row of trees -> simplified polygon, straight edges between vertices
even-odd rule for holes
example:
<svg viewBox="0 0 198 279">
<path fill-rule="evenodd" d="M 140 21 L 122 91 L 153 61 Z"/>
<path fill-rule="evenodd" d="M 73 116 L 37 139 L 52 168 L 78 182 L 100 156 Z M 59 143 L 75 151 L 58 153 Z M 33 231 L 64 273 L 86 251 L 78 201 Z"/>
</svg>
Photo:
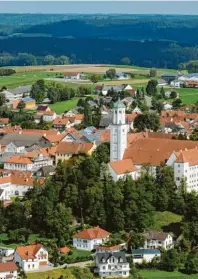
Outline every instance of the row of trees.
<svg viewBox="0 0 198 279">
<path fill-rule="evenodd" d="M 52 55 L 48 55 L 40 57 L 41 56 L 38 57 L 29 53 L 19 53 L 16 55 L 11 54 L 7 53 L 1 53 L 0 56 L 0 66 L 8 66 L 6 65 L 15 66 L 23 66 L 42 65 L 51 65 L 55 64 L 60 65 L 70 64 L 70 59 L 69 57 L 64 55 L 58 56 L 56 57 Z"/>
<path fill-rule="evenodd" d="M 31 97 L 35 99 L 37 103 L 42 103 L 45 98 L 49 98 L 51 102 L 51 103 L 55 103 L 59 101 L 63 101 L 72 99 L 76 96 L 82 96 L 89 95 L 91 94 L 91 90 L 90 88 L 85 86 L 81 86 L 76 89 L 69 87 L 63 83 L 51 81 L 46 82 L 43 80 L 37 80 L 32 86 L 31 91 L 30 93 Z"/>
<path fill-rule="evenodd" d="M 13 69 L 0 69 L 0 76 L 9 76 L 17 72 Z"/>
</svg>

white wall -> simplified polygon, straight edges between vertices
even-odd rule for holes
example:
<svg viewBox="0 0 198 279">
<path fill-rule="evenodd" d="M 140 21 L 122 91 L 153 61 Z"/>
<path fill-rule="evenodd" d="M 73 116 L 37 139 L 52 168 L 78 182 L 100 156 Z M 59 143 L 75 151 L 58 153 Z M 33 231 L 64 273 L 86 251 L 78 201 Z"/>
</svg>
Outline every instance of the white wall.
<svg viewBox="0 0 198 279">
<path fill-rule="evenodd" d="M 5 272 L 0 272 L 0 278 L 2 279 L 11 278 L 11 277 L 8 276 L 14 276 L 12 278 L 17 278 L 17 271 L 7 271 Z"/>
<path fill-rule="evenodd" d="M 118 175 L 111 167 L 109 163 L 109 170 L 112 177 L 114 181 L 118 181 L 119 179 L 123 179 L 127 176 L 131 176 L 134 180 L 137 179 L 138 175 L 138 173 L 134 172 L 132 172 L 124 174 L 120 174 Z"/>
<path fill-rule="evenodd" d="M 107 241 L 109 237 L 105 237 L 107 238 L 99 239 L 94 239 L 90 240 L 86 239 L 73 238 L 73 246 L 77 248 L 77 249 L 90 251 L 96 248 L 94 247 L 102 244 L 106 241 Z"/>
</svg>

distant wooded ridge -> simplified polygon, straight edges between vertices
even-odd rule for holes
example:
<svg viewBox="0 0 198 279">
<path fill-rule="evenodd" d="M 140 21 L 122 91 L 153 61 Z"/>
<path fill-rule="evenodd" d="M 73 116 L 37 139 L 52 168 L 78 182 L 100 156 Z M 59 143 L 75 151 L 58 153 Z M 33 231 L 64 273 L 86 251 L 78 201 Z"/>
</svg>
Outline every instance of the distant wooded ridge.
<svg viewBox="0 0 198 279">
<path fill-rule="evenodd" d="M 62 55 L 68 56 L 73 63 L 107 63 L 118 64 L 123 57 L 129 57 L 132 64 L 149 67 L 177 68 L 180 63 L 184 63 L 190 60 L 198 60 L 198 52 L 197 48 L 198 42 L 198 16 L 168 15 L 99 15 L 39 14 L 0 14 L 0 53 L 8 53 L 14 56 L 24 52 L 39 57 L 48 55 L 52 55 L 56 57 Z"/>
</svg>

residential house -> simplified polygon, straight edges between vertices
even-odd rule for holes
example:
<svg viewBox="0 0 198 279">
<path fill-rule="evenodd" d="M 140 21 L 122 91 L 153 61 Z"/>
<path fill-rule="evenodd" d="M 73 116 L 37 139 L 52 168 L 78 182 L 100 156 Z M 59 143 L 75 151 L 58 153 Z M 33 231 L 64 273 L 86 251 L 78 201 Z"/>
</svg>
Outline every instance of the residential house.
<svg viewBox="0 0 198 279">
<path fill-rule="evenodd" d="M 0 278 L 3 279 L 9 279 L 7 278 L 13 279 L 17 279 L 18 277 L 18 269 L 17 265 L 13 262 L 8 262 L 4 263 L 0 263 Z"/>
<path fill-rule="evenodd" d="M 137 263 L 141 264 L 143 262 L 149 263 L 150 262 L 155 258 L 159 258 L 161 257 L 161 253 L 160 250 L 156 249 L 132 249 L 132 254 L 133 262 L 135 263 Z"/>
<path fill-rule="evenodd" d="M 54 175 L 55 171 L 55 167 L 52 165 L 47 165 L 49 166 L 44 166 L 40 168 L 36 171 L 34 173 L 35 176 L 38 177 L 46 177 Z"/>
<path fill-rule="evenodd" d="M 31 173 L 25 172 L 15 172 L 4 170 L 3 171 L 0 176 L 0 200 L 9 200 L 14 196 L 24 196 L 24 195 L 28 190 L 33 188 L 36 178 L 32 177 Z M 38 178 L 40 179 L 36 179 L 41 186 L 44 182 L 44 179 Z"/>
<path fill-rule="evenodd" d="M 172 104 L 166 103 L 163 105 L 163 109 L 166 110 L 172 110 L 173 108 L 173 106 L 171 105 Z"/>
<path fill-rule="evenodd" d="M 59 161 L 63 161 L 62 162 L 69 159 L 70 158 L 74 155 L 76 155 L 81 152 L 84 152 L 88 154 L 89 155 L 91 155 L 94 150 L 95 150 L 96 146 L 95 144 L 89 143 L 68 142 L 60 142 L 57 148 L 56 153 L 56 165 Z"/>
<path fill-rule="evenodd" d="M 109 237 L 111 233 L 108 232 L 102 229 L 98 226 L 97 227 L 86 229 L 80 232 L 73 235 L 73 246 L 77 248 L 78 249 L 84 250 L 91 251 L 97 247 L 97 246 L 102 244 L 108 241 Z"/>
<path fill-rule="evenodd" d="M 103 96 L 106 96 L 108 92 L 112 90 L 113 91 L 117 93 L 125 91 L 126 91 L 130 90 L 129 91 L 133 89 L 131 85 L 125 84 L 121 84 L 123 85 L 105 85 L 102 87 L 102 91 L 101 92 Z"/>
<path fill-rule="evenodd" d="M 101 277 L 119 277 L 119 278 L 123 277 L 128 277 L 130 272 L 130 268 L 126 258 L 125 252 L 108 252 L 104 253 L 100 252 L 97 252 L 95 255 L 96 268 L 95 268 L 94 272 L 98 274 Z"/>
<path fill-rule="evenodd" d="M 14 262 L 21 268 L 22 268 L 24 272 L 38 270 L 40 266 L 47 266 L 48 264 L 48 253 L 44 246 L 40 244 L 33 244 L 35 245 L 22 246 L 18 246 L 15 251 L 14 254 Z"/>
<path fill-rule="evenodd" d="M 183 83 L 183 82 L 177 79 L 176 79 L 172 81 L 171 80 L 170 85 L 173 87 L 180 88 Z"/>
<path fill-rule="evenodd" d="M 110 162 L 108 166 L 109 166 L 109 170 L 112 177 L 114 181 L 119 181 L 117 180 L 122 179 L 126 177 L 127 176 L 131 176 L 134 180 L 137 179 L 138 175 L 137 169 L 136 167 L 133 163 L 131 159 L 127 159 L 123 160 Z"/>
<path fill-rule="evenodd" d="M 78 72 L 65 72 L 64 75 L 65 80 L 66 79 L 75 80 L 80 80 L 80 73 Z"/>
<path fill-rule="evenodd" d="M 32 86 L 27 85 L 29 86 L 21 86 L 14 89 L 11 89 L 3 90 L 2 93 L 5 94 L 6 100 L 8 100 L 10 104 L 11 103 L 15 100 L 19 99 L 20 101 L 24 96 L 28 96 L 30 93 Z"/>
<path fill-rule="evenodd" d="M 49 111 L 51 111 L 50 107 L 46 105 L 40 105 L 37 107 L 37 111 L 40 113 L 43 113 Z"/>
<path fill-rule="evenodd" d="M 63 115 L 66 117 L 75 117 L 76 114 L 78 114 L 78 109 L 76 108 L 74 108 L 70 110 Z"/>
<path fill-rule="evenodd" d="M 71 122 L 70 122 L 69 118 L 62 118 L 58 117 L 54 119 L 53 124 L 54 128 L 59 131 L 63 131 L 67 128 L 72 126 Z"/>
<path fill-rule="evenodd" d="M 116 73 L 116 78 L 119 80 L 123 80 L 130 79 L 130 75 L 126 73 L 121 72 L 117 72 L 119 73 Z"/>
<path fill-rule="evenodd" d="M 8 257 L 14 253 L 14 249 L 12 248 L 2 246 L 4 247 L 1 247 L 0 245 L 0 256 L 3 257 Z"/>
<path fill-rule="evenodd" d="M 166 250 L 170 249 L 174 247 L 173 238 L 171 234 L 163 232 L 157 232 L 149 231 L 143 234 L 143 235 L 145 239 L 144 247 L 142 248 L 147 249 L 162 249 Z"/>
<path fill-rule="evenodd" d="M 32 98 L 28 96 L 29 97 L 22 98 L 22 102 L 23 101 L 25 105 L 25 109 L 35 109 L 36 107 L 36 101 Z"/>
<path fill-rule="evenodd" d="M 56 119 L 56 113 L 55 112 L 50 110 L 51 111 L 45 111 L 43 114 L 43 121 L 46 122 L 53 122 L 54 119 Z"/>
</svg>

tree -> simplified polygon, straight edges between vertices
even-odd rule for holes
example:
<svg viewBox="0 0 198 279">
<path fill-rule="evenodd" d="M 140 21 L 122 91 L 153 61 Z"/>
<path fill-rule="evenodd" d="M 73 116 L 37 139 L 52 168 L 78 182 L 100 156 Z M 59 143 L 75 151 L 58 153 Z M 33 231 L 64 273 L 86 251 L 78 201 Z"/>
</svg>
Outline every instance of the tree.
<svg viewBox="0 0 198 279">
<path fill-rule="evenodd" d="M 17 61 L 18 63 L 16 64 L 23 66 L 37 65 L 37 61 L 36 57 L 30 54 L 26 53 L 19 53 L 17 57 Z"/>
<path fill-rule="evenodd" d="M 116 70 L 114 69 L 110 69 L 106 71 L 106 77 L 112 80 L 113 79 L 116 77 Z"/>
<path fill-rule="evenodd" d="M 0 106 L 2 106 L 6 103 L 6 99 L 5 94 L 1 93 L 0 94 Z"/>
<path fill-rule="evenodd" d="M 20 111 L 21 110 L 25 108 L 25 104 L 23 100 L 21 101 L 20 101 L 17 107 Z"/>
<path fill-rule="evenodd" d="M 198 273 L 198 255 L 196 251 L 193 251 L 189 253 L 184 265 L 185 267 L 184 272 L 188 274 L 194 274 Z"/>
<path fill-rule="evenodd" d="M 150 77 L 156 77 L 157 75 L 157 70 L 155 68 L 151 68 L 153 69 L 150 69 L 150 75 L 149 73 Z"/>
<path fill-rule="evenodd" d="M 173 108 L 176 109 L 180 108 L 182 104 L 182 100 L 180 99 L 176 99 L 176 100 L 172 102 Z"/>
<path fill-rule="evenodd" d="M 177 92 L 173 91 L 172 91 L 170 95 L 170 98 L 175 99 L 177 96 Z"/>
<path fill-rule="evenodd" d="M 160 265 L 161 269 L 171 272 L 172 272 L 178 269 L 179 267 L 180 262 L 179 261 L 179 255 L 175 249 L 171 249 L 167 251 L 166 251 L 163 253 L 161 258 Z"/>
<path fill-rule="evenodd" d="M 90 77 L 90 80 L 94 83 L 98 83 L 96 82 L 100 81 L 100 76 L 96 74 L 92 74 Z"/>
<path fill-rule="evenodd" d="M 58 61 L 57 60 L 58 64 L 63 65 L 70 64 L 70 60 L 68 56 L 65 56 L 63 55 L 61 56 L 57 59 Z"/>
<path fill-rule="evenodd" d="M 43 101 L 46 95 L 45 90 L 45 84 L 44 80 L 37 80 L 36 83 L 33 84 L 30 92 L 30 96 L 34 99 L 39 103 Z"/>
<path fill-rule="evenodd" d="M 160 125 L 159 116 L 157 114 L 153 113 L 152 113 L 146 112 L 148 113 L 141 114 L 137 116 L 134 120 L 134 128 L 137 129 L 138 132 L 142 131 L 151 130 L 156 132 L 159 129 Z"/>
<path fill-rule="evenodd" d="M 160 90 L 160 93 L 163 99 L 165 96 L 165 91 L 163 87 L 163 85 Z"/>
<path fill-rule="evenodd" d="M 149 96 L 153 96 L 157 94 L 157 86 L 158 84 L 156 80 L 150 80 L 147 85 L 146 90 L 146 91 Z"/>
<path fill-rule="evenodd" d="M 121 63 L 125 65 L 130 65 L 131 63 L 131 61 L 129 57 L 124 57 L 121 59 Z"/>
<path fill-rule="evenodd" d="M 50 55 L 46 55 L 48 56 L 45 56 L 43 60 L 43 64 L 48 65 L 53 65 L 55 60 L 54 56 Z"/>
</svg>

